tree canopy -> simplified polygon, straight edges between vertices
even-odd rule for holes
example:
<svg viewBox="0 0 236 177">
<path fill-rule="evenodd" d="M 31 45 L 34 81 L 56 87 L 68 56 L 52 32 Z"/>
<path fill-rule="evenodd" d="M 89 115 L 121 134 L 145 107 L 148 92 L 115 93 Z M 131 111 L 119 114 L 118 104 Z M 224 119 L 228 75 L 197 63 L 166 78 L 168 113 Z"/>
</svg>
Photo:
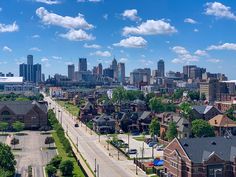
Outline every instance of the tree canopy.
<svg viewBox="0 0 236 177">
<path fill-rule="evenodd" d="M 12 124 L 14 130 L 17 132 L 24 130 L 25 124 L 19 121 L 17 121 Z"/>
<path fill-rule="evenodd" d="M 213 127 L 206 121 L 201 119 L 197 119 L 193 121 L 192 122 L 192 132 L 195 137 L 211 137 L 215 136 Z"/>
<path fill-rule="evenodd" d="M 0 122 L 0 131 L 4 132 L 5 131 L 7 130 L 9 124 L 6 122 Z"/>
<path fill-rule="evenodd" d="M 170 141 L 171 140 L 175 138 L 176 136 L 177 138 L 177 130 L 176 123 L 172 122 L 170 123 L 169 124 L 166 135 L 168 140 Z"/>
<path fill-rule="evenodd" d="M 64 176 L 71 176 L 74 168 L 73 163 L 71 160 L 65 160 L 63 161 L 62 161 L 59 167 L 60 170 Z"/>
<path fill-rule="evenodd" d="M 0 174 L 4 173 L 6 176 L 7 177 L 12 177 L 14 175 L 15 171 L 15 167 L 16 163 L 13 153 L 11 151 L 10 147 L 2 143 L 0 143 L 0 160 L 1 158 L 0 163 Z"/>
<path fill-rule="evenodd" d="M 191 105 L 187 102 L 185 102 L 180 105 L 181 113 L 182 114 L 184 118 L 189 119 L 193 118 L 192 117 L 192 109 Z"/>
<path fill-rule="evenodd" d="M 149 132 L 151 136 L 152 137 L 153 137 L 160 134 L 160 125 L 157 119 L 156 118 L 152 119 L 152 120 L 149 126 Z"/>
<path fill-rule="evenodd" d="M 118 102 L 120 103 L 122 101 L 132 101 L 137 99 L 144 100 L 144 95 L 142 91 L 136 90 L 138 91 L 134 90 L 126 90 L 122 87 L 121 87 L 114 89 L 112 93 L 112 101 L 114 102 Z"/>
</svg>

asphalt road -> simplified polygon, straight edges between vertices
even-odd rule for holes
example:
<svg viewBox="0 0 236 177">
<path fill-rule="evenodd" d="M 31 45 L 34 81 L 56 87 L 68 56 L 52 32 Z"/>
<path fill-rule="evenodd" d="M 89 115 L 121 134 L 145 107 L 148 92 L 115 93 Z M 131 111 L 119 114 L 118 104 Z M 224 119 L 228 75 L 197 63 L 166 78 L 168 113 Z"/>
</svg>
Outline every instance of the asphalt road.
<svg viewBox="0 0 236 177">
<path fill-rule="evenodd" d="M 139 169 L 138 175 L 135 174 L 135 166 L 132 161 L 126 159 L 118 160 L 109 155 L 110 152 L 100 143 L 98 141 L 98 136 L 94 134 L 91 135 L 88 130 L 87 133 L 85 126 L 81 127 L 74 127 L 75 121 L 73 117 L 70 114 L 54 101 L 48 97 L 44 99 L 50 103 L 49 107 L 55 111 L 59 122 L 62 122 L 62 125 L 65 131 L 68 132 L 69 137 L 72 139 L 73 143 L 78 145 L 78 149 L 83 156 L 86 160 L 92 169 L 95 169 L 95 158 L 99 168 L 99 177 L 133 177 L 137 176 L 142 177 L 146 177 L 148 176 Z M 102 137 L 101 141 L 104 141 L 104 138 Z"/>
</svg>

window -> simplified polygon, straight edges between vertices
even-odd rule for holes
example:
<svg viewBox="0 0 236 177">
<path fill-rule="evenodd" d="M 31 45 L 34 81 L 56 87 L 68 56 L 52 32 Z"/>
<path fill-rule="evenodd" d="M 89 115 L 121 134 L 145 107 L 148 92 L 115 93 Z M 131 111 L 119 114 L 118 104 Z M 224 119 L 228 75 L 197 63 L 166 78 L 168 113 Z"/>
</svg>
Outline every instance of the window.
<svg viewBox="0 0 236 177">
<path fill-rule="evenodd" d="M 8 111 L 4 111 L 0 114 L 3 115 L 10 115 L 10 112 Z"/>
</svg>

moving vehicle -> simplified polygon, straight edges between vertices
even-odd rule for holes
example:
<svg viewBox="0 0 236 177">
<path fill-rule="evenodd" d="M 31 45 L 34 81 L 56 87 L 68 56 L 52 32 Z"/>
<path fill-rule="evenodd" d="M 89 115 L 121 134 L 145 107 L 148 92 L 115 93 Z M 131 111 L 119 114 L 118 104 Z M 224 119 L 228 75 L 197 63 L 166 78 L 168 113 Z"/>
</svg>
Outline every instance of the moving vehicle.
<svg viewBox="0 0 236 177">
<path fill-rule="evenodd" d="M 136 154 L 137 153 L 137 149 L 130 149 L 129 151 L 128 149 L 128 154 Z"/>
</svg>

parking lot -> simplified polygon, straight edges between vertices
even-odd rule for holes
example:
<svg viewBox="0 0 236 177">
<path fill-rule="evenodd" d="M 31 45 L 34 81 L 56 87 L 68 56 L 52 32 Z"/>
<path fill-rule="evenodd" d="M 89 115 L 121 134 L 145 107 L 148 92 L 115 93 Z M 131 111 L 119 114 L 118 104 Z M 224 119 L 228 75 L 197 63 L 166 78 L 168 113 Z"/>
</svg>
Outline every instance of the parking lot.
<svg viewBox="0 0 236 177">
<path fill-rule="evenodd" d="M 17 135 L 14 135 L 15 138 L 19 139 L 19 144 L 11 147 L 15 149 L 16 150 L 13 150 L 17 163 L 16 167 L 17 169 L 17 176 L 21 177 L 25 177 L 27 173 L 28 166 L 32 165 L 33 175 L 33 176 L 38 177 L 43 177 L 43 166 L 45 166 L 56 154 L 56 150 L 54 149 L 47 149 L 48 145 L 44 145 L 45 138 L 51 135 L 43 135 L 39 133 L 41 132 L 31 131 L 25 131 L 26 135 L 21 136 Z"/>
<path fill-rule="evenodd" d="M 157 151 L 157 149 L 154 145 L 154 148 L 150 147 L 146 143 L 142 141 L 138 141 L 134 139 L 135 136 L 130 135 L 129 140 L 130 148 L 128 149 L 137 149 L 137 153 L 137 157 L 142 158 L 142 157 L 145 158 L 151 158 L 152 156 L 152 150 L 153 152 L 153 158 L 158 157 L 162 158 L 163 156 L 163 151 Z M 128 143 L 128 135 L 124 134 L 119 134 L 118 138 L 123 140 L 126 143 Z M 135 157 L 136 155 L 130 155 L 131 157 Z M 144 150 L 142 154 L 142 152 L 143 148 Z"/>
</svg>

